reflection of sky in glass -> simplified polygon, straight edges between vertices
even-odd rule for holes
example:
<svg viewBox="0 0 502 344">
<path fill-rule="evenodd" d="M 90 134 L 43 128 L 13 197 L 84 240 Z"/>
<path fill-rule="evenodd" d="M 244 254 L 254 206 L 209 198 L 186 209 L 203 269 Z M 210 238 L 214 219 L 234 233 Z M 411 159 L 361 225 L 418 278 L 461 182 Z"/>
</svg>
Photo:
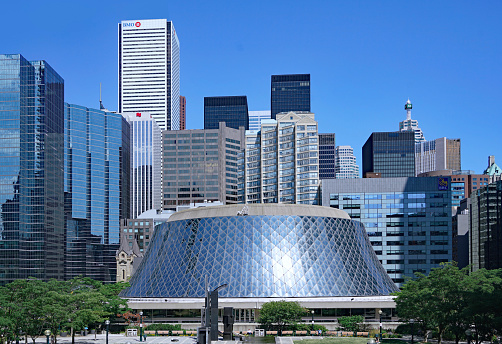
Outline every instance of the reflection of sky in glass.
<svg viewBox="0 0 502 344">
<path fill-rule="evenodd" d="M 175 221 L 162 225 L 156 229 L 145 258 L 130 282 L 132 287 L 123 295 L 129 297 L 202 297 L 204 292 L 204 277 L 208 275 L 210 286 L 228 283 L 229 287 L 219 293 L 224 297 L 286 297 L 387 295 L 397 289 L 380 264 L 370 244 L 363 226 L 346 219 L 325 218 L 304 216 L 278 216 L 241 216 Z"/>
</svg>

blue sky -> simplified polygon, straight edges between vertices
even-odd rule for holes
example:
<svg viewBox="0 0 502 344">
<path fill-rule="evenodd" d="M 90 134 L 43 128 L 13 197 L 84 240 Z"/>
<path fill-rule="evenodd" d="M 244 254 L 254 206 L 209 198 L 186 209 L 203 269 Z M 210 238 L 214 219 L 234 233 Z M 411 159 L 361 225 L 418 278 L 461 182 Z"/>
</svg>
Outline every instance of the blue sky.
<svg viewBox="0 0 502 344">
<path fill-rule="evenodd" d="M 117 23 L 123 20 L 165 18 L 174 22 L 181 46 L 181 94 L 187 97 L 187 128 L 203 128 L 203 96 L 247 95 L 250 110 L 265 110 L 270 108 L 270 74 L 311 73 L 312 109 L 319 123 L 321 132 L 336 132 L 336 145 L 352 145 L 361 166 L 361 147 L 373 131 L 394 131 L 405 117 L 404 104 L 409 97 L 413 104 L 412 118 L 417 119 L 427 140 L 441 137 L 462 138 L 462 168 L 481 172 L 486 168 L 488 155 L 495 155 L 498 163 L 502 163 L 502 146 L 498 140 L 501 132 L 502 122 L 498 107 L 502 92 L 502 20 L 502 1 L 232 1 L 65 1 L 4 1 L 0 16 L 3 28 L 0 38 L 0 53 L 20 53 L 30 60 L 45 59 L 65 80 L 65 98 L 68 102 L 90 107 L 98 107 L 99 83 L 103 83 L 103 101 L 109 109 L 117 110 Z"/>
</svg>

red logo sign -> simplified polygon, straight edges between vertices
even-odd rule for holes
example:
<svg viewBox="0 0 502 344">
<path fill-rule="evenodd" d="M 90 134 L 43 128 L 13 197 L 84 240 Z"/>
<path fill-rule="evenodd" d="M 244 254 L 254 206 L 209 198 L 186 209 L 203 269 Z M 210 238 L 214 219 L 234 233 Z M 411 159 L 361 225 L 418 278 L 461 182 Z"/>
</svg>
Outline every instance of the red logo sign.
<svg viewBox="0 0 502 344">
<path fill-rule="evenodd" d="M 136 117 L 141 117 L 141 113 L 136 113 Z"/>
<path fill-rule="evenodd" d="M 141 25 L 141 23 L 140 22 L 136 22 L 135 25 L 136 27 L 140 27 Z"/>
</svg>

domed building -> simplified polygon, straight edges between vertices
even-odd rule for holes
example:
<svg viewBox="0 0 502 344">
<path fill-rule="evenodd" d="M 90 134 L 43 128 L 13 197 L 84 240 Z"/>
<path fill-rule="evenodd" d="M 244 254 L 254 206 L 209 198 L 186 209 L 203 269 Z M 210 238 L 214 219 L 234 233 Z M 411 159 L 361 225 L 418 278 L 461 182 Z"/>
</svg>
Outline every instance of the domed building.
<svg viewBox="0 0 502 344">
<path fill-rule="evenodd" d="M 337 209 L 319 206 L 275 204 L 249 204 L 210 207 L 187 210 L 176 213 L 165 223 L 157 227 L 143 261 L 130 281 L 131 287 L 122 292 L 121 296 L 129 299 L 129 307 L 143 311 L 147 321 L 185 321 L 189 318 L 197 319 L 204 304 L 206 278 L 211 290 L 223 284 L 229 285 L 220 291 L 220 307 L 233 307 L 236 311 L 236 326 L 240 322 L 249 324 L 253 323 L 262 304 L 274 300 L 293 300 L 314 311 L 320 323 L 341 315 L 358 314 L 374 319 L 382 308 L 390 317 L 395 306 L 392 298 L 389 294 L 398 290 L 377 259 L 362 223 L 351 220 L 347 213 Z"/>
</svg>

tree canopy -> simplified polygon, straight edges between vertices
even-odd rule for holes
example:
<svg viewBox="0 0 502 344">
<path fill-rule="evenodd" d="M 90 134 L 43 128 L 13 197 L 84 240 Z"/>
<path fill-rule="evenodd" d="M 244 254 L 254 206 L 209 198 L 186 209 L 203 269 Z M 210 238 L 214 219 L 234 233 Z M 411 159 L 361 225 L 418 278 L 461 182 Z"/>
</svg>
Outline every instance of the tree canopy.
<svg viewBox="0 0 502 344">
<path fill-rule="evenodd" d="M 281 331 L 286 329 L 289 326 L 294 326 L 300 321 L 302 316 L 307 314 L 305 309 L 297 302 L 281 300 L 282 301 L 273 301 L 264 303 L 261 309 L 258 322 L 267 328 L 276 328 Z"/>
<path fill-rule="evenodd" d="M 54 344 L 58 335 L 62 330 L 71 330 L 73 343 L 75 331 L 81 330 L 94 324 L 101 323 L 108 318 L 114 317 L 128 309 L 126 301 L 118 297 L 119 292 L 128 284 L 122 283 L 104 285 L 100 282 L 87 278 L 78 277 L 68 281 L 61 281 L 51 280 L 47 282 L 36 279 L 16 280 L 4 287 L 0 287 L 0 340 L 10 342 L 16 339 L 20 333 L 26 334 L 35 343 L 36 338 L 42 335 L 47 328 L 51 331 Z"/>
<path fill-rule="evenodd" d="M 438 344 L 442 341 L 444 335 L 447 331 L 455 337 L 456 343 L 463 337 L 467 329 L 472 329 L 475 335 L 476 343 L 486 340 L 490 340 L 493 335 L 501 335 L 502 315 L 502 269 L 494 270 L 488 270 L 482 269 L 469 274 L 468 268 L 460 269 L 452 263 L 443 263 L 440 267 L 432 269 L 428 276 L 417 272 L 416 278 L 409 280 L 396 294 L 396 311 L 401 320 L 406 321 L 413 319 L 425 335 L 432 331 L 436 331 L 438 336 Z"/>
</svg>

